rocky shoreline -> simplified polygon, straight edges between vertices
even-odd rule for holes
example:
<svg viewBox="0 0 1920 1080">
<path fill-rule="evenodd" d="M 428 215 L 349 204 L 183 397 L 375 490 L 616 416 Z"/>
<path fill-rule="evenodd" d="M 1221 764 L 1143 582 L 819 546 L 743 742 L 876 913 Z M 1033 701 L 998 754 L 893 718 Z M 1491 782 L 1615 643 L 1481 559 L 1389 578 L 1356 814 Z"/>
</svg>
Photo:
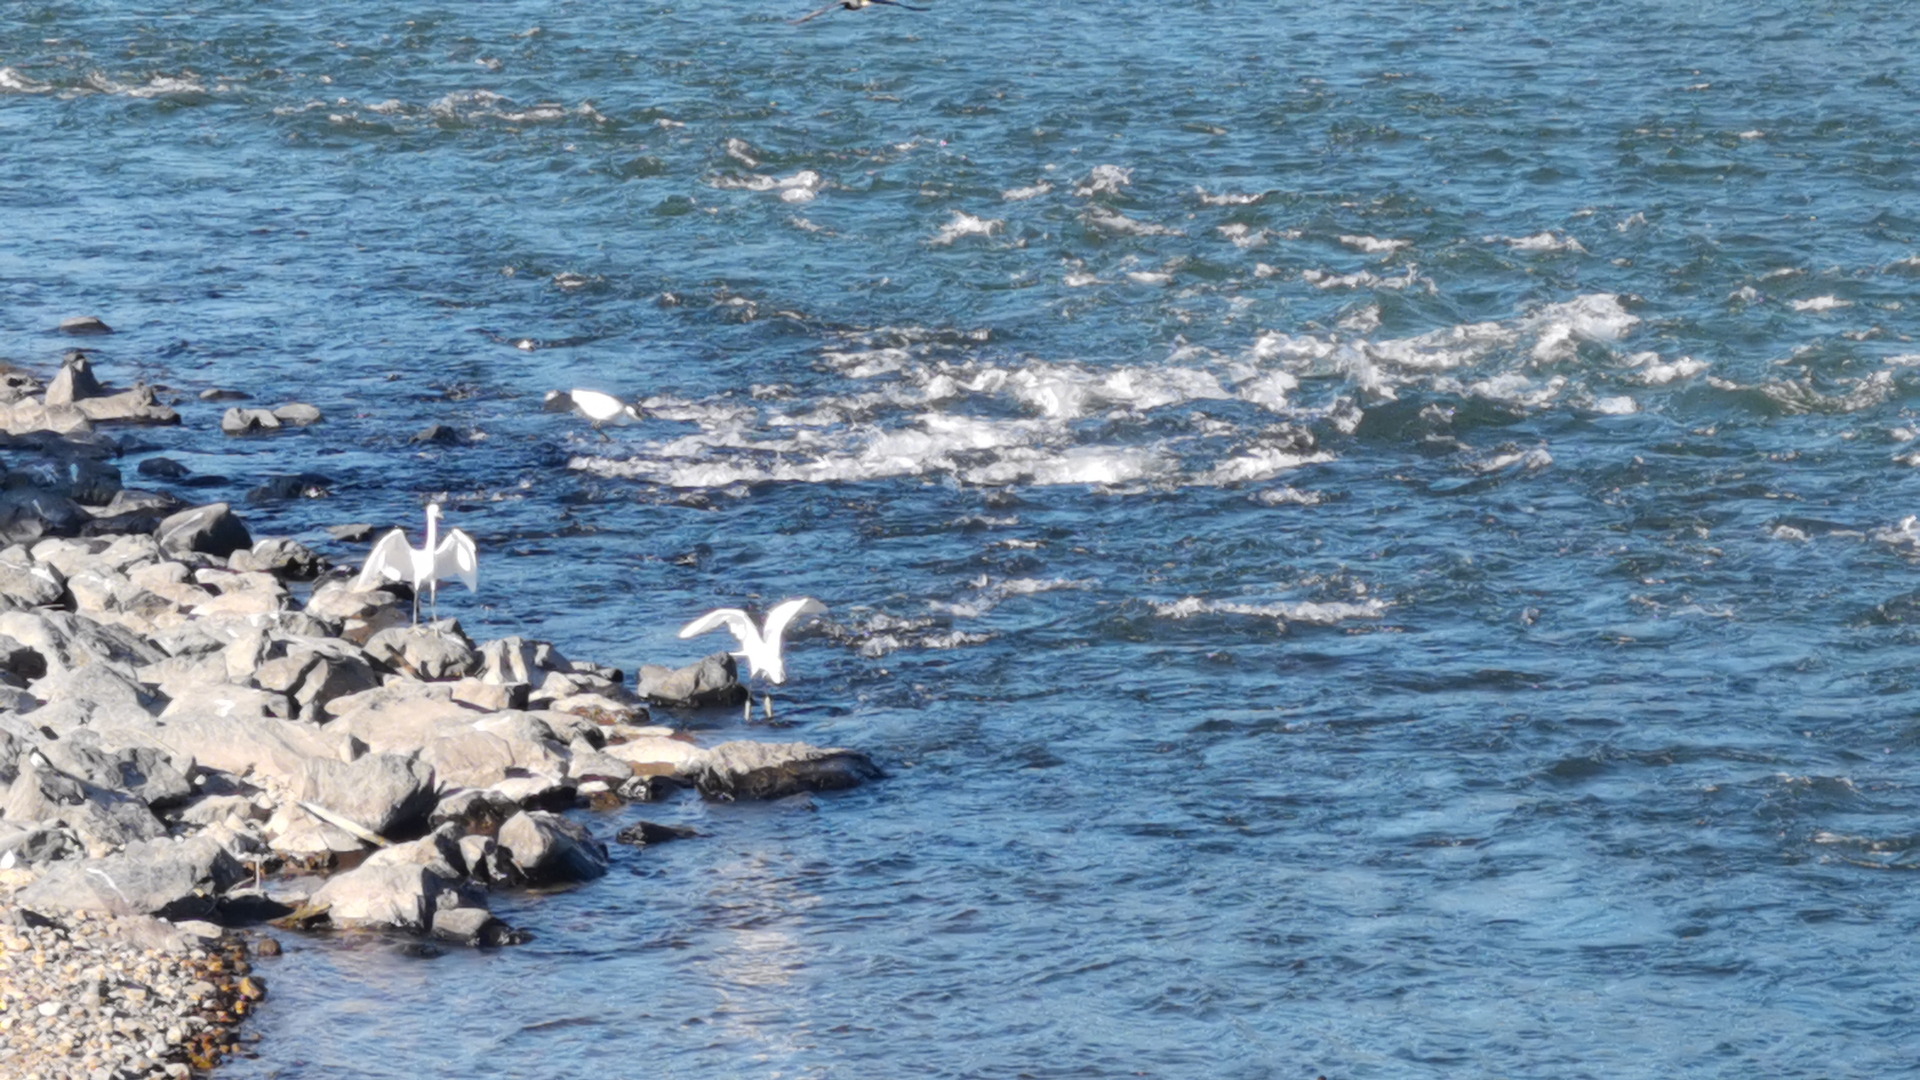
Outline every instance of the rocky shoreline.
<svg viewBox="0 0 1920 1080">
<path fill-rule="evenodd" d="M 17 368 L 0 371 L 0 425 L 7 469 L 0 516 L 0 1074 L 46 1080 L 186 1076 L 245 1046 L 238 1027 L 267 993 L 250 953 L 278 951 L 268 926 L 284 932 L 364 931 L 412 935 L 462 947 L 510 946 L 538 929 L 507 927 L 487 904 L 497 891 L 590 880 L 607 872 L 607 848 L 579 807 L 606 810 L 692 788 L 708 799 L 765 798 L 852 786 L 881 775 L 857 750 L 752 742 L 705 746 L 652 718 L 648 706 L 738 705 L 746 695 L 725 652 L 678 670 L 644 665 L 631 688 L 618 668 L 567 658 L 550 643 L 511 637 L 476 644 L 451 620 L 413 625 L 405 586 L 357 591 L 348 572 L 291 538 L 256 538 L 226 503 L 192 506 L 165 492 L 125 490 L 115 460 L 125 449 L 99 425 L 179 423 L 149 387 L 116 392 L 101 387 L 77 349 L 47 385 Z M 321 418 L 308 405 L 230 413 L 224 430 L 245 437 Z M 677 831 L 643 822 L 613 839 L 638 845 L 673 838 Z M 149 458 L 140 474 L 166 478 L 168 468 Z"/>
</svg>

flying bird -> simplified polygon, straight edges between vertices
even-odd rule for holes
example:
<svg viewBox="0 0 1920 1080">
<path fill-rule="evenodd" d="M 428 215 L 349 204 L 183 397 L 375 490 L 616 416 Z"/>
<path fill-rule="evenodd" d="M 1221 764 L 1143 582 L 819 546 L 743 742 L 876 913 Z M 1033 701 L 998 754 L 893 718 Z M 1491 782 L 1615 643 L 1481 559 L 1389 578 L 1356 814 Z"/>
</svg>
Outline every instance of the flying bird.
<svg viewBox="0 0 1920 1080">
<path fill-rule="evenodd" d="M 880 4 L 903 8 L 908 10 L 925 12 L 931 9 L 902 3 L 897 0 L 835 0 L 835 2 L 826 5 L 800 18 L 789 21 L 794 26 L 827 13 L 837 7 L 852 11 L 856 11 L 874 4 Z"/>
<path fill-rule="evenodd" d="M 677 635 L 682 639 L 691 638 L 724 626 L 734 634 L 742 648 L 735 655 L 746 661 L 750 679 L 763 676 L 770 683 L 783 684 L 786 680 L 782 648 L 783 635 L 788 627 L 801 617 L 825 615 L 828 609 L 816 599 L 803 597 L 784 601 L 768 611 L 763 627 L 756 627 L 748 613 L 738 608 L 723 608 L 708 612 L 682 628 Z M 763 694 L 763 705 L 766 718 L 772 719 L 771 694 Z M 743 711 L 743 720 L 751 713 L 751 694 L 750 690 Z"/>
<path fill-rule="evenodd" d="M 441 506 L 430 502 L 426 509 L 426 538 L 424 547 L 416 549 L 409 545 L 403 529 L 395 528 L 376 542 L 354 586 L 358 590 L 373 589 L 388 580 L 408 582 L 414 591 L 413 620 L 417 625 L 420 590 L 424 583 L 437 617 L 437 583 L 444 578 L 454 578 L 466 584 L 470 591 L 477 591 L 477 549 L 471 537 L 459 528 L 451 529 L 444 538 L 438 537 L 437 524 L 441 516 Z"/>
<path fill-rule="evenodd" d="M 594 429 L 599 430 L 604 425 L 624 426 L 639 422 L 642 418 L 636 407 L 608 394 L 588 389 L 574 389 L 569 391 L 556 390 L 548 391 L 544 397 L 542 411 L 549 412 L 571 411 L 589 421 Z"/>
</svg>

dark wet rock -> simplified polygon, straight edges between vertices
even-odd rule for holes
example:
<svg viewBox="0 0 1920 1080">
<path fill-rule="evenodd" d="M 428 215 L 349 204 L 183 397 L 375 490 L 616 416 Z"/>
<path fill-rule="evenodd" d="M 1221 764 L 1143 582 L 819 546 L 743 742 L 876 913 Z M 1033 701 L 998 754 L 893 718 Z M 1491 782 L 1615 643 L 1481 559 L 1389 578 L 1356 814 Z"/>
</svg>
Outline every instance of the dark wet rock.
<svg viewBox="0 0 1920 1080">
<path fill-rule="evenodd" d="M 505 821 L 520 812 L 520 805 L 502 793 L 482 788 L 466 788 L 452 793 L 441 799 L 431 812 L 429 818 L 430 827 L 437 828 L 447 824 L 455 825 L 467 834 L 494 835 Z"/>
<path fill-rule="evenodd" d="M 229 558 L 229 568 L 238 571 L 257 571 L 270 573 L 282 579 L 298 581 L 312 580 L 325 570 L 328 564 L 325 559 L 302 544 L 288 538 L 267 538 L 255 542 L 249 550 L 233 552 Z"/>
<path fill-rule="evenodd" d="M 58 328 L 61 333 L 80 336 L 109 334 L 114 331 L 97 316 L 75 316 L 62 319 Z"/>
<path fill-rule="evenodd" d="M 0 361 L 0 402 L 9 403 L 16 402 L 33 395 L 39 394 L 44 390 L 44 386 L 37 377 L 30 373 Z"/>
<path fill-rule="evenodd" d="M 209 388 L 200 392 L 198 396 L 201 401 L 218 402 L 244 400 L 249 400 L 252 396 L 245 392 L 237 390 L 220 388 Z"/>
<path fill-rule="evenodd" d="M 593 838 L 585 826 L 556 814 L 538 810 L 521 812 L 503 824 L 496 839 L 500 847 L 508 852 L 530 882 L 580 881 L 600 877 L 606 873 L 609 859 L 605 846 Z"/>
<path fill-rule="evenodd" d="M 73 404 L 76 400 L 100 396 L 106 392 L 94 375 L 89 358 L 80 350 L 72 350 L 67 353 L 58 372 L 47 388 L 44 399 L 48 406 Z"/>
<path fill-rule="evenodd" d="M 350 523 L 338 525 L 327 526 L 325 531 L 335 540 L 344 543 L 361 543 L 370 540 L 376 529 L 369 523 Z"/>
<path fill-rule="evenodd" d="M 461 837 L 459 843 L 471 880 L 477 883 L 494 887 L 506 887 L 525 884 L 518 869 L 507 852 L 501 849 L 492 835 L 469 834 Z"/>
<path fill-rule="evenodd" d="M 410 437 L 409 442 L 415 444 L 425 444 L 445 446 L 459 445 L 468 441 L 462 433 L 445 425 L 434 423 Z"/>
<path fill-rule="evenodd" d="M 0 669 L 25 683 L 44 677 L 48 671 L 45 657 L 37 651 L 4 634 L 0 634 Z"/>
<path fill-rule="evenodd" d="M 525 935 L 515 930 L 482 907 L 457 907 L 437 910 L 432 919 L 431 934 L 435 939 L 469 947 L 496 947 L 524 942 Z"/>
<path fill-rule="evenodd" d="M 104 507 L 88 510 L 95 518 L 83 526 L 80 535 L 88 537 L 136 534 L 153 534 L 166 518 L 179 511 L 185 504 L 177 497 L 164 493 L 122 490 L 116 493 Z"/>
<path fill-rule="evenodd" d="M 703 797 L 733 801 L 737 799 L 772 800 L 803 792 L 838 790 L 881 778 L 883 774 L 863 753 L 839 748 L 820 748 L 801 743 L 778 744 L 737 740 L 708 749 L 687 773 Z"/>
<path fill-rule="evenodd" d="M 19 765 L 18 774 L 6 790 L 0 813 L 8 822 L 62 824 L 73 830 L 84 841 L 89 853 L 98 857 L 135 841 L 165 836 L 167 830 L 142 800 L 122 790 L 97 786 L 62 772 L 41 754 L 31 752 Z"/>
<path fill-rule="evenodd" d="M 635 775 L 615 788 L 615 794 L 625 802 L 657 802 L 669 797 L 680 787 L 671 777 L 658 775 Z"/>
<path fill-rule="evenodd" d="M 164 457 L 153 457 L 141 461 L 135 470 L 141 475 L 165 479 L 179 479 L 190 474 L 191 470 L 180 462 Z"/>
<path fill-rule="evenodd" d="M 691 665 L 675 670 L 656 665 L 642 665 L 637 676 L 635 695 L 646 701 L 671 706 L 737 705 L 746 700 L 747 689 L 738 682 L 736 661 L 730 653 L 721 652 L 710 655 Z"/>
<path fill-rule="evenodd" d="M 479 667 L 479 657 L 456 621 L 448 619 L 432 624 L 390 628 L 379 631 L 368 638 L 365 649 L 374 662 L 396 671 L 427 681 L 459 679 L 474 672 Z"/>
<path fill-rule="evenodd" d="M 412 863 L 367 864 L 330 878 L 309 900 L 309 907 L 326 909 L 326 915 L 334 926 L 344 928 L 386 928 L 420 932 L 428 930 L 439 893 L 449 884 L 422 865 Z"/>
<path fill-rule="evenodd" d="M 228 435 L 244 435 L 277 431 L 282 427 L 282 421 L 269 409 L 234 407 L 229 409 L 223 414 L 220 424 L 222 432 Z"/>
<path fill-rule="evenodd" d="M 249 875 L 219 843 L 203 836 L 180 841 L 159 839 L 135 842 L 118 854 L 49 866 L 39 879 L 22 889 L 14 899 L 20 906 L 43 913 L 87 911 L 118 915 L 150 914 L 173 919 L 203 917 L 216 909 L 218 896 Z"/>
<path fill-rule="evenodd" d="M 77 534 L 92 519 L 78 503 L 64 493 L 31 486 L 12 486 L 10 482 L 8 487 L 0 491 L 0 542 L 8 543 L 29 542 L 47 536 L 71 536 Z"/>
<path fill-rule="evenodd" d="M 310 404 L 296 402 L 281 405 L 271 410 L 271 414 L 284 426 L 305 426 L 320 422 L 323 418 L 320 409 Z"/>
<path fill-rule="evenodd" d="M 306 761 L 290 785 L 297 797 L 317 804 L 383 836 L 415 831 L 425 826 L 430 812 L 435 808 L 434 778 L 432 769 L 409 757 L 390 753 L 372 753 L 350 762 L 314 758 Z"/>
<path fill-rule="evenodd" d="M 245 497 L 248 503 L 262 503 L 307 498 L 321 498 L 330 493 L 333 481 L 330 477 L 315 473 L 300 473 L 271 477 L 262 484 L 250 490 Z"/>
<path fill-rule="evenodd" d="M 641 846 L 697 837 L 697 831 L 690 827 L 665 825 L 642 820 L 621 830 L 615 837 L 617 842 L 633 846 Z"/>
<path fill-rule="evenodd" d="M 212 503 L 182 511 L 165 519 L 154 535 L 163 549 L 171 553 L 202 552 L 224 558 L 242 548 L 251 548 L 253 541 L 246 527 L 225 503 Z"/>
<path fill-rule="evenodd" d="M 22 827 L 14 828 L 15 823 L 0 822 L 0 858 L 9 853 L 14 856 L 16 866 L 36 866 L 57 861 L 86 858 L 86 845 L 72 829 L 59 824 L 29 823 Z"/>
</svg>

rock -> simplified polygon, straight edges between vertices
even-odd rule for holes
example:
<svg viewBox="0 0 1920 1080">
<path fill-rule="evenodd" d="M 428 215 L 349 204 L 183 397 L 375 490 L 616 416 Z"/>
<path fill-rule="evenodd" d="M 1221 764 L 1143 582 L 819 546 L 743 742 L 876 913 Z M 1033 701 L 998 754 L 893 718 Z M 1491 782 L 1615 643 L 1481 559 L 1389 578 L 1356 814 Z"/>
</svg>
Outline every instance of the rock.
<svg viewBox="0 0 1920 1080">
<path fill-rule="evenodd" d="M 378 849 L 366 858 L 361 865 L 422 865 L 446 882 L 458 882 L 468 877 L 468 868 L 460 843 L 460 836 L 457 826 L 447 826 L 417 840 Z"/>
<path fill-rule="evenodd" d="M 282 423 L 272 411 L 266 409 L 235 407 L 229 409 L 223 414 L 220 424 L 222 432 L 228 435 L 243 435 L 276 431 L 282 427 Z"/>
<path fill-rule="evenodd" d="M 524 936 L 507 925 L 484 908 L 476 907 L 457 907 L 437 910 L 433 915 L 431 933 L 435 939 L 470 947 L 494 947 L 518 943 L 525 940 Z"/>
<path fill-rule="evenodd" d="M 23 681 L 28 682 L 45 676 L 47 669 L 45 658 L 37 651 L 26 646 L 9 636 L 0 633 L 0 670 L 12 675 Z"/>
<path fill-rule="evenodd" d="M 219 895 L 249 875 L 225 848 L 205 836 L 180 841 L 158 839 L 136 842 L 114 855 L 52 865 L 14 897 L 19 906 L 44 913 L 87 911 L 119 916 L 149 914 L 175 919 L 203 916 L 215 907 Z"/>
<path fill-rule="evenodd" d="M 509 853 L 520 870 L 530 882 L 578 881 L 596 878 L 606 873 L 609 861 L 606 848 L 578 823 L 545 811 L 523 811 L 503 824 L 496 839 L 500 847 Z"/>
<path fill-rule="evenodd" d="M 535 689 L 540 689 L 549 673 L 570 671 L 573 666 L 549 643 L 514 636 L 487 642 L 480 649 L 482 666 L 478 674 L 483 681 L 498 684 L 525 683 Z"/>
<path fill-rule="evenodd" d="M 510 775 L 496 782 L 490 789 L 494 793 L 511 800 L 522 808 L 561 811 L 573 808 L 576 800 L 576 785 L 564 777 L 542 774 Z"/>
<path fill-rule="evenodd" d="M 94 519 L 81 527 L 81 535 L 86 537 L 134 534 L 153 534 L 164 519 L 184 507 L 183 501 L 171 494 L 134 490 L 120 490 L 104 507 L 86 508 Z"/>
<path fill-rule="evenodd" d="M 664 825 L 642 820 L 621 830 L 615 837 L 617 842 L 633 846 L 641 846 L 697 837 L 697 831 L 689 827 Z"/>
<path fill-rule="evenodd" d="M 618 723 L 627 724 L 646 721 L 651 715 L 644 707 L 625 703 L 600 693 L 577 693 L 568 696 L 546 700 L 532 699 L 532 703 L 545 710 L 575 714 L 602 723 Z"/>
<path fill-rule="evenodd" d="M 0 405 L 0 427 L 13 436 L 28 435 L 39 432 L 47 432 L 71 438 L 86 435 L 92 431 L 92 426 L 83 413 L 73 406 L 49 406 L 38 400 L 28 398 Z"/>
<path fill-rule="evenodd" d="M 348 581 L 329 581 L 315 588 L 305 608 L 306 612 L 324 621 L 341 637 L 351 642 L 363 644 L 381 630 L 407 624 L 407 614 L 398 608 L 396 594 L 385 589 L 355 590 Z"/>
<path fill-rule="evenodd" d="M 381 836 L 410 832 L 424 827 L 436 803 L 433 771 L 412 758 L 392 753 L 371 753 L 349 762 L 319 758 L 309 759 L 295 775 L 290 786 L 296 798 L 313 802 Z"/>
<path fill-rule="evenodd" d="M 322 418 L 321 410 L 311 404 L 299 403 L 286 403 L 271 410 L 272 414 L 282 425 L 293 426 L 305 426 L 320 422 Z"/>
<path fill-rule="evenodd" d="M 483 788 L 495 785 L 513 776 L 539 775 L 550 778 L 564 776 L 567 759 L 564 751 L 547 743 L 535 741 L 516 741 L 470 727 L 448 730 L 432 738 L 421 751 L 419 759 L 432 767 L 442 783 L 450 786 Z"/>
<path fill-rule="evenodd" d="M 367 653 L 374 661 L 391 669 L 426 681 L 460 679 L 479 667 L 479 659 L 470 641 L 459 628 L 457 621 L 450 619 L 427 625 L 389 628 L 373 634 L 366 642 Z"/>
<path fill-rule="evenodd" d="M 97 663 L 108 664 L 131 679 L 140 666 L 164 659 L 166 655 L 158 647 L 122 627 L 106 625 L 81 615 L 48 610 L 0 612 L 0 634 L 6 634 L 44 657 L 50 675 Z"/>
<path fill-rule="evenodd" d="M 15 867 L 31 867 L 63 860 L 85 858 L 87 853 L 85 842 L 72 829 L 60 824 L 32 823 L 16 829 L 14 823 L 0 822 L 0 860 L 12 854 Z"/>
<path fill-rule="evenodd" d="M 92 729 L 78 729 L 57 740 L 41 743 L 40 752 L 61 772 L 100 787 L 125 791 L 157 811 L 173 808 L 194 797 L 195 791 L 186 774 L 193 764 L 191 760 L 176 764 L 171 754 L 157 746 L 138 740 L 114 738 Z"/>
<path fill-rule="evenodd" d="M 819 748 L 801 743 L 778 744 L 736 740 L 710 749 L 689 770 L 690 777 L 703 796 L 715 799 L 776 799 L 803 792 L 837 790 L 852 787 L 883 775 L 863 753 L 839 748 Z"/>
<path fill-rule="evenodd" d="M 76 316 L 63 319 L 58 328 L 60 332 L 71 335 L 103 335 L 113 333 L 112 329 L 96 316 Z"/>
<path fill-rule="evenodd" d="M 154 457 L 142 460 L 136 468 L 137 474 L 164 479 L 178 479 L 189 475 L 191 470 L 180 462 L 164 457 Z"/>
<path fill-rule="evenodd" d="M 445 425 L 434 423 L 409 438 L 409 442 L 415 444 L 429 444 L 445 446 L 458 445 L 467 441 L 460 432 Z"/>
<path fill-rule="evenodd" d="M 152 387 L 137 382 L 133 388 L 117 393 L 86 397 L 75 401 L 74 406 L 92 423 L 131 423 L 167 425 L 180 423 L 180 415 L 173 409 L 157 402 Z"/>
<path fill-rule="evenodd" d="M 441 799 L 429 815 L 429 826 L 437 829 L 450 823 L 469 835 L 494 835 L 505 821 L 521 811 L 519 804 L 504 794 L 487 789 L 466 788 L 452 793 Z"/>
<path fill-rule="evenodd" d="M 43 755 L 33 754 L 24 759 L 0 806 L 0 816 L 13 823 L 64 824 L 80 837 L 91 856 L 102 856 L 135 841 L 166 836 L 165 828 L 143 801 L 123 791 L 100 787 L 59 771 Z"/>
<path fill-rule="evenodd" d="M 72 405 L 76 400 L 101 396 L 105 391 L 93 373 L 89 358 L 81 350 L 70 350 L 63 359 L 61 368 L 47 388 L 44 398 L 47 405 Z"/>
<path fill-rule="evenodd" d="M 40 381 L 30 373 L 0 361 L 0 402 L 11 403 L 42 392 L 44 388 Z"/>
<path fill-rule="evenodd" d="M 639 670 L 635 692 L 641 699 L 671 706 L 738 705 L 746 700 L 747 689 L 738 682 L 736 661 L 732 654 L 722 652 L 710 655 L 693 664 L 676 670 L 654 665 L 642 665 Z"/>
<path fill-rule="evenodd" d="M 287 538 L 267 538 L 255 542 L 249 550 L 236 550 L 229 558 L 229 568 L 238 571 L 257 571 L 270 573 L 285 580 L 311 581 L 326 569 L 327 561 L 304 545 Z"/>
<path fill-rule="evenodd" d="M 628 761 L 603 753 L 583 741 L 570 745 L 567 776 L 577 783 L 594 779 L 606 780 L 616 787 L 634 775 L 634 769 Z"/>
<path fill-rule="evenodd" d="M 37 562 L 22 547 L 16 546 L 0 552 L 0 605 L 27 608 L 58 605 L 66 594 L 65 575 L 52 566 Z"/>
<path fill-rule="evenodd" d="M 251 399 L 251 395 L 242 391 L 223 388 L 208 388 L 199 393 L 200 400 L 212 402 L 220 402 Z"/>
<path fill-rule="evenodd" d="M 331 878 L 309 900 L 310 907 L 326 907 L 329 920 L 339 928 L 391 928 L 423 933 L 430 925 L 438 895 L 447 883 L 422 865 L 410 863 L 364 865 Z"/>
<path fill-rule="evenodd" d="M 91 519 L 76 501 L 64 494 L 30 486 L 10 486 L 0 492 L 0 542 L 10 543 L 29 542 L 44 536 L 75 536 Z"/>
<path fill-rule="evenodd" d="M 486 711 L 513 710 L 524 710 L 528 704 L 529 686 L 525 683 L 492 684 L 470 676 L 453 683 L 452 698 Z"/>
<path fill-rule="evenodd" d="M 466 835 L 460 839 L 459 844 L 470 878 L 475 882 L 497 887 L 503 887 L 523 884 L 518 870 L 507 853 L 500 849 L 494 838 L 489 835 Z"/>
<path fill-rule="evenodd" d="M 31 689 L 41 699 L 48 702 L 71 702 L 84 706 L 89 715 L 105 712 L 123 718 L 143 719 L 158 714 L 167 704 L 152 693 L 134 677 L 107 665 L 97 663 L 56 671 L 34 682 Z"/>
<path fill-rule="evenodd" d="M 607 755 L 628 763 L 632 772 L 648 775 L 677 775 L 690 772 L 695 765 L 703 759 L 705 752 L 686 739 L 666 736 L 640 736 L 606 744 L 603 751 Z"/>
<path fill-rule="evenodd" d="M 164 520 L 154 536 L 164 550 L 171 553 L 201 552 L 225 558 L 237 550 L 252 547 L 253 541 L 244 524 L 231 511 L 227 503 L 212 503 L 182 511 Z"/>
<path fill-rule="evenodd" d="M 202 767 L 222 770 L 237 776 L 273 781 L 289 787 L 296 783 L 310 758 L 324 758 L 347 762 L 357 755 L 357 744 L 344 734 L 266 715 L 245 715 L 252 710 L 234 709 L 235 699 L 244 694 L 262 695 L 261 691 L 230 689 L 226 694 L 176 700 L 149 732 L 138 732 L 173 753 L 176 760 L 189 756 Z M 218 713 L 223 704 L 234 714 Z"/>
<path fill-rule="evenodd" d="M 246 496 L 247 503 L 261 503 L 299 499 L 322 498 L 330 494 L 333 482 L 329 477 L 315 473 L 300 473 L 270 477 L 262 484 L 250 490 Z"/>
</svg>

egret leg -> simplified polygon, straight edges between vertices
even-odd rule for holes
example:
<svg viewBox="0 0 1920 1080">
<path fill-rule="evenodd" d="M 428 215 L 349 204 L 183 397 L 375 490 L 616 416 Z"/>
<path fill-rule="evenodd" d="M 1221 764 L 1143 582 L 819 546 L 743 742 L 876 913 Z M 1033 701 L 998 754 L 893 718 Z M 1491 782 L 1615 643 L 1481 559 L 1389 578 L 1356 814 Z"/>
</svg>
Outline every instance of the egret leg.
<svg viewBox="0 0 1920 1080">
<path fill-rule="evenodd" d="M 773 718 L 773 709 L 771 701 L 771 694 L 768 692 L 763 695 L 763 704 L 764 718 L 770 722 Z"/>
<path fill-rule="evenodd" d="M 750 688 L 748 693 L 745 697 L 743 704 L 743 722 L 749 722 L 751 717 L 751 693 Z"/>
</svg>

